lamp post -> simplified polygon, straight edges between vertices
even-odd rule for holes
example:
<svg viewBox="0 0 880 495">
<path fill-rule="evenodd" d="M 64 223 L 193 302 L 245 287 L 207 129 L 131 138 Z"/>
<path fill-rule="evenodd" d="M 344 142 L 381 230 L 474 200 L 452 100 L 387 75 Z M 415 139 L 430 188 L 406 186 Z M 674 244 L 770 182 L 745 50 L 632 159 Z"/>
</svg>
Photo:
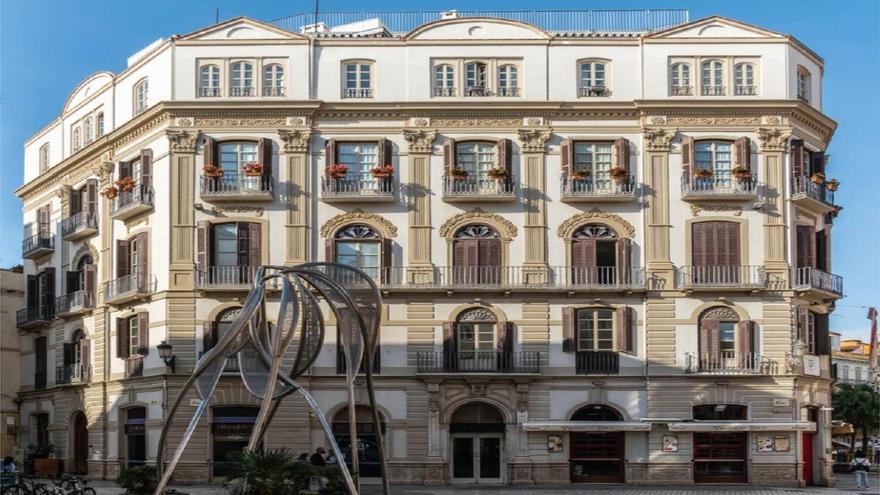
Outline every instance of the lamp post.
<svg viewBox="0 0 880 495">
<path fill-rule="evenodd" d="M 173 346 L 166 341 L 162 340 L 160 344 L 157 345 L 157 350 L 159 351 L 159 355 L 165 364 L 171 368 L 172 373 L 175 373 L 175 365 L 176 357 L 173 353 Z"/>
</svg>

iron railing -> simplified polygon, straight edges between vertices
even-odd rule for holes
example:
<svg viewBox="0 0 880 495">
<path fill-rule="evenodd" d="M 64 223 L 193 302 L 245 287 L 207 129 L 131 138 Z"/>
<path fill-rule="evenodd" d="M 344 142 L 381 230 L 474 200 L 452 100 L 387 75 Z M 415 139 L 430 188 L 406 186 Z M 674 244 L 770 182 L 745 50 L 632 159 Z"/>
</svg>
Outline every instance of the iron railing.
<svg viewBox="0 0 880 495">
<path fill-rule="evenodd" d="M 671 92 L 672 96 L 691 96 L 693 93 L 693 86 L 686 86 L 678 85 L 671 87 Z"/>
<path fill-rule="evenodd" d="M 392 177 L 376 177 L 368 172 L 366 173 L 349 173 L 343 178 L 321 177 L 321 184 L 322 197 L 328 198 L 339 197 L 392 197 L 394 193 Z"/>
<path fill-rule="evenodd" d="M 750 265 L 692 265 L 678 268 L 679 282 L 679 287 L 686 288 L 764 288 L 766 283 L 766 274 L 762 266 Z"/>
<path fill-rule="evenodd" d="M 491 95 L 491 91 L 485 86 L 466 86 L 465 89 L 465 96 L 470 97 L 483 97 Z"/>
<path fill-rule="evenodd" d="M 717 86 L 711 85 L 713 86 L 701 86 L 701 94 L 704 96 L 722 96 L 726 95 L 726 86 Z"/>
<path fill-rule="evenodd" d="M 810 198 L 834 206 L 834 191 L 829 190 L 824 183 L 817 184 L 813 182 L 809 176 L 792 177 L 791 195 L 793 199 L 798 199 L 804 197 Z"/>
<path fill-rule="evenodd" d="M 497 92 L 497 96 L 504 97 L 516 97 L 520 95 L 520 88 L 516 87 L 499 87 Z"/>
<path fill-rule="evenodd" d="M 681 177 L 681 192 L 683 197 L 691 195 L 708 195 L 717 196 L 740 195 L 757 195 L 758 183 L 754 178 L 743 179 L 710 177 L 706 178 L 690 177 L 686 174 Z"/>
<path fill-rule="evenodd" d="M 457 95 L 456 88 L 452 87 L 433 87 L 433 96 L 438 97 L 453 97 Z"/>
<path fill-rule="evenodd" d="M 832 274 L 813 267 L 797 267 L 795 275 L 795 289 L 800 290 L 808 290 L 812 289 L 821 290 L 839 295 L 843 295 L 843 280 L 841 276 Z"/>
<path fill-rule="evenodd" d="M 752 96 L 757 95 L 757 86 L 751 85 L 736 85 L 735 88 L 735 95 L 740 96 Z"/>
<path fill-rule="evenodd" d="M 152 207 L 154 203 L 154 193 L 153 189 L 150 185 L 138 184 L 130 191 L 119 191 L 118 194 L 111 203 L 111 214 L 117 213 L 139 205 L 144 205 Z"/>
<path fill-rule="evenodd" d="M 83 211 L 74 214 L 69 217 L 62 220 L 61 223 L 61 227 L 62 237 L 66 237 L 77 232 L 78 231 L 88 229 L 98 229 L 98 217 L 94 212 Z"/>
<path fill-rule="evenodd" d="M 231 96 L 255 96 L 255 88 L 252 86 L 244 86 L 240 87 L 231 87 Z"/>
<path fill-rule="evenodd" d="M 446 197 L 482 197 L 486 196 L 505 197 L 513 198 L 516 193 L 515 176 L 509 176 L 502 179 L 480 178 L 468 178 L 458 179 L 444 175 L 443 178 L 443 195 Z"/>
<path fill-rule="evenodd" d="M 281 97 L 285 96 L 285 88 L 282 86 L 274 87 L 268 86 L 263 88 L 263 96 L 272 97 Z"/>
<path fill-rule="evenodd" d="M 222 96 L 222 88 L 218 87 L 201 87 L 199 90 L 199 95 L 202 97 L 218 97 Z"/>
<path fill-rule="evenodd" d="M 720 351 L 716 354 L 705 355 L 694 353 L 686 354 L 687 364 L 686 372 L 691 373 L 736 374 L 774 374 L 777 370 L 777 363 L 773 360 L 768 359 L 757 353 L 752 352 L 742 353 L 731 351 Z"/>
<path fill-rule="evenodd" d="M 344 98 L 372 98 L 373 94 L 371 88 L 346 88 L 344 92 Z"/>
<path fill-rule="evenodd" d="M 120 277 L 104 283 L 104 300 L 107 301 L 128 295 L 141 294 L 146 294 L 154 292 L 156 288 L 156 276 L 139 272 Z"/>
<path fill-rule="evenodd" d="M 540 373 L 540 353 L 536 351 L 505 352 L 501 351 L 477 351 L 445 352 L 423 351 L 417 353 L 417 371 L 423 373 Z"/>
<path fill-rule="evenodd" d="M 26 256 L 32 253 L 43 250 L 54 250 L 54 237 L 51 232 L 45 231 L 41 231 L 31 236 L 26 238 L 22 242 L 22 255 Z"/>
<path fill-rule="evenodd" d="M 688 23 L 688 10 L 678 9 L 652 9 L 650 10 L 529 10 L 525 11 L 509 10 L 463 10 L 450 12 L 438 11 L 351 11 L 333 12 L 299 13 L 268 21 L 280 28 L 295 32 L 301 32 L 304 26 L 323 23 L 331 29 L 341 26 L 376 18 L 380 19 L 390 32 L 408 32 L 421 25 L 439 20 L 444 16 L 471 17 L 490 17 L 514 20 L 530 24 L 547 31 L 556 32 L 620 31 L 631 32 L 652 32 Z M 335 28 L 333 32 L 345 32 Z"/>
<path fill-rule="evenodd" d="M 622 196 L 631 197 L 635 197 L 636 185 L 634 177 L 629 176 L 622 180 L 606 179 L 594 179 L 590 178 L 582 179 L 577 179 L 573 178 L 568 174 L 563 174 L 561 181 L 561 190 L 563 197 L 585 197 L 596 198 Z"/>
<path fill-rule="evenodd" d="M 369 273 L 382 288 L 466 288 L 471 289 L 490 288 L 551 288 L 574 289 L 637 289 L 646 287 L 646 273 L 644 268 L 638 267 L 619 268 L 615 267 L 594 267 L 552 266 L 543 271 L 540 277 L 535 277 L 534 268 L 519 266 L 434 266 L 427 272 L 422 269 L 413 270 L 409 267 L 389 267 L 366 269 Z"/>
<path fill-rule="evenodd" d="M 143 375 L 143 356 L 139 354 L 138 355 L 130 356 L 125 359 L 125 377 L 139 377 Z"/>
<path fill-rule="evenodd" d="M 229 196 L 252 195 L 273 194 L 273 183 L 272 176 L 268 175 L 249 176 L 245 174 L 228 174 L 224 173 L 221 177 L 214 177 L 202 176 L 200 184 L 200 194 L 203 196 Z"/>
<path fill-rule="evenodd" d="M 19 327 L 40 322 L 47 322 L 53 319 L 55 314 L 54 307 L 50 305 L 49 306 L 43 305 L 45 306 L 27 307 L 16 311 L 16 325 Z"/>
<path fill-rule="evenodd" d="M 91 366 L 78 363 L 73 363 L 67 365 L 56 367 L 56 384 L 72 384 L 85 383 L 89 382 L 91 375 Z"/>
<path fill-rule="evenodd" d="M 611 351 L 578 351 L 575 355 L 576 368 L 575 370 L 577 374 L 619 374 L 619 353 Z"/>
<path fill-rule="evenodd" d="M 79 290 L 55 298 L 55 310 L 57 314 L 63 314 L 78 309 L 85 309 L 94 308 L 95 300 L 93 291 Z"/>
<path fill-rule="evenodd" d="M 197 265 L 196 286 L 203 289 L 218 288 L 248 288 L 252 285 L 255 278 L 257 267 L 245 265 L 225 265 L 205 266 Z"/>
</svg>

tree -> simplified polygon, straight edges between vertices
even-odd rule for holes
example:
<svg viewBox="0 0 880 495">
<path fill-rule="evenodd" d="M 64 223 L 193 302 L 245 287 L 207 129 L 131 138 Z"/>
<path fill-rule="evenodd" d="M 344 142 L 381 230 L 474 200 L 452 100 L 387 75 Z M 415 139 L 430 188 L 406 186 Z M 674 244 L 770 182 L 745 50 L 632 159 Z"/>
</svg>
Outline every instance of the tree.
<svg viewBox="0 0 880 495">
<path fill-rule="evenodd" d="M 851 436 L 851 448 L 855 450 L 855 431 L 862 430 L 862 449 L 867 455 L 868 451 L 868 435 L 870 431 L 877 431 L 880 426 L 880 397 L 871 386 L 863 384 L 856 385 L 846 384 L 839 384 L 835 390 L 832 397 L 833 415 L 834 419 L 842 420 L 853 425 L 854 432 Z"/>
</svg>

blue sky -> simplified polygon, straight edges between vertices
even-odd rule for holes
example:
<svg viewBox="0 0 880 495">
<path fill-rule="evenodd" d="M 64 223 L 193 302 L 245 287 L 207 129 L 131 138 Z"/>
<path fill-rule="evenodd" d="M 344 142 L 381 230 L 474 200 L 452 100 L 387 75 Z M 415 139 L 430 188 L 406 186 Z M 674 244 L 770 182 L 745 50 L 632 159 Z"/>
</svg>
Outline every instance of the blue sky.
<svg viewBox="0 0 880 495">
<path fill-rule="evenodd" d="M 880 242 L 880 154 L 876 149 L 880 132 L 880 3 L 876 0 L 849 1 L 836 4 L 808 0 L 790 1 L 745 0 L 727 1 L 554 1 L 537 3 L 519 0 L 466 2 L 427 0 L 416 7 L 423 10 L 468 9 L 571 9 L 688 8 L 692 19 L 718 14 L 793 35 L 826 59 L 824 82 L 824 112 L 840 123 L 828 152 L 832 155 L 829 173 L 843 182 L 837 197 L 845 209 L 835 223 L 833 243 L 833 271 L 843 276 L 847 297 L 839 303 L 831 327 L 854 337 L 867 338 L 866 310 L 860 306 L 879 305 L 880 258 L 877 253 Z M 0 3 L 0 199 L 0 234 L 6 241 L 0 244 L 0 267 L 20 264 L 21 204 L 13 192 L 22 182 L 22 142 L 57 116 L 71 89 L 89 74 L 100 70 L 121 71 L 127 57 L 160 37 L 184 33 L 212 24 L 219 6 L 221 20 L 240 15 L 266 20 L 314 8 L 311 2 L 205 0 L 132 2 L 117 0 L 7 0 Z M 339 0 L 321 0 L 321 10 L 362 10 L 365 3 Z M 413 2 L 385 1 L 368 4 L 374 10 L 414 10 Z"/>
</svg>

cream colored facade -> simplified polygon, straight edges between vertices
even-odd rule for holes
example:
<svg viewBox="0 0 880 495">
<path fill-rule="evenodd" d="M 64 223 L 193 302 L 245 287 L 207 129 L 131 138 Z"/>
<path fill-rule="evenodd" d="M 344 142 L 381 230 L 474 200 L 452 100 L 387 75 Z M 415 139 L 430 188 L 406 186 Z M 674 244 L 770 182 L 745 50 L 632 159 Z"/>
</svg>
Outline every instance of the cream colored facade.
<svg viewBox="0 0 880 495">
<path fill-rule="evenodd" d="M 403 34 L 303 36 L 241 17 L 197 32 L 155 43 L 130 59 L 125 72 L 96 74 L 77 86 L 60 117 L 25 143 L 25 183 L 18 191 L 35 240 L 25 246 L 26 274 L 48 273 L 57 299 L 51 316 L 36 308 L 22 320 L 22 441 L 33 444 L 40 434 L 39 417 L 68 468 L 111 479 L 142 444 L 146 462 L 153 460 L 164 413 L 227 311 L 242 303 L 251 266 L 340 259 L 341 242 L 357 242 L 361 261 L 374 269 L 385 299 L 377 390 L 395 483 L 531 483 L 589 481 L 596 466 L 589 442 L 614 441 L 618 481 L 646 484 L 708 481 L 703 443 L 726 431 L 741 453 L 731 464 L 744 482 L 773 485 L 830 484 L 830 359 L 823 320 L 842 290 L 827 263 L 817 268 L 816 244 L 799 251 L 798 237 L 830 236 L 834 197 L 809 181 L 802 160 L 822 156 L 837 125 L 821 112 L 822 59 L 792 38 L 724 18 L 710 18 L 652 33 L 556 34 L 517 21 L 451 17 Z M 211 462 L 234 440 L 232 407 L 255 405 L 237 377 L 224 378 L 208 419 L 200 425 L 175 475 L 184 480 L 216 479 Z M 266 443 L 305 452 L 326 443 L 304 404 L 292 399 L 282 405 Z M 305 384 L 332 418 L 346 400 L 331 320 L 323 350 Z M 333 180 L 324 170 L 350 153 L 394 167 L 391 179 Z M 470 164 L 468 142 L 491 146 L 478 160 L 508 171 L 508 177 L 453 180 L 451 162 Z M 264 176 L 205 178 L 203 169 L 229 161 L 262 164 Z M 627 181 L 613 181 L 601 167 L 590 180 L 572 178 L 589 151 L 597 162 L 626 168 Z M 86 200 L 121 178 L 130 173 L 140 183 L 132 193 Z M 729 162 L 749 165 L 752 179 L 722 179 L 725 148 Z M 173 423 L 172 446 L 199 400 L 194 394 Z M 718 180 L 691 177 L 708 152 Z M 161 340 L 173 344 L 174 372 L 157 355 Z M 87 142 L 86 120 L 100 115 L 105 129 Z M 485 442 L 495 459 L 465 453 L 470 442 Z M 673 64 L 690 63 L 688 80 L 673 85 Z M 731 242 L 696 253 L 709 232 Z M 601 85 L 592 71 L 585 83 L 584 64 L 604 63 Z M 225 226 L 235 225 L 233 252 L 221 246 Z M 437 66 L 452 67 L 449 86 L 437 83 Z M 616 421 L 589 421 L 591 408 L 616 416 Z M 250 64 L 254 84 L 242 84 L 242 63 Z M 49 144 L 47 169 L 40 172 L 40 148 Z M 267 72 L 274 63 L 285 69 L 282 83 Z M 485 71 L 485 85 L 468 80 L 469 71 Z M 232 255 L 236 269 L 215 268 Z M 488 366 L 473 349 L 490 349 Z M 719 417 L 694 421 L 695 410 Z"/>
<path fill-rule="evenodd" d="M 18 335 L 15 323 L 15 311 L 25 306 L 24 277 L 23 273 L 4 269 L 0 271 L 0 293 L 2 297 L 0 304 L 0 370 L 2 377 L 0 381 L 0 422 L 3 426 L 3 430 L 0 436 L 0 456 L 18 456 L 21 451 L 16 432 L 19 426 L 18 408 L 15 401 L 18 396 L 21 368 L 19 358 Z"/>
</svg>

